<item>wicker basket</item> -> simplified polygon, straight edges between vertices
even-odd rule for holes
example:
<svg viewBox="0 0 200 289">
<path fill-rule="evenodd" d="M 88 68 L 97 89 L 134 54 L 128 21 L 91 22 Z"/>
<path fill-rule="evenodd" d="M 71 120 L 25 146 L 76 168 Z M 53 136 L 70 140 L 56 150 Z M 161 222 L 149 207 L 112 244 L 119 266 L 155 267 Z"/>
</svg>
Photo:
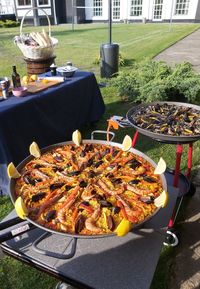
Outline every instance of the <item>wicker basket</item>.
<svg viewBox="0 0 200 289">
<path fill-rule="evenodd" d="M 43 9 L 35 7 L 27 11 L 23 17 L 21 22 L 20 29 L 20 36 L 24 35 L 23 34 L 22 32 L 23 24 L 24 20 L 28 13 L 33 10 L 38 9 L 42 10 L 43 12 L 46 16 L 48 21 L 49 29 L 49 37 L 51 38 L 52 44 L 53 45 L 47 46 L 37 46 L 35 47 L 26 45 L 22 43 L 18 42 L 17 41 L 17 45 L 22 52 L 24 56 L 24 57 L 32 59 L 46 59 L 54 56 L 54 48 L 58 42 L 59 41 L 55 38 L 51 37 L 51 27 L 50 20 L 47 14 Z"/>
</svg>

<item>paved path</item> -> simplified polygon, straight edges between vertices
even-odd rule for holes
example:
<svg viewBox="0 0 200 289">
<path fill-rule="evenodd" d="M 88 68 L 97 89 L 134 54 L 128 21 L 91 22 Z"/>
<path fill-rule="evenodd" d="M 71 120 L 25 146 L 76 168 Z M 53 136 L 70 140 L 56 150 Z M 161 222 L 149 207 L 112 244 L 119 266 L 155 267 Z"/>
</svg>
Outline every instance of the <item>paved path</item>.
<svg viewBox="0 0 200 289">
<path fill-rule="evenodd" d="M 161 60 L 165 61 L 170 65 L 174 66 L 175 64 L 180 63 L 184 61 L 190 62 L 193 66 L 194 70 L 195 70 L 200 73 L 200 29 L 193 33 L 183 39 L 170 47 L 162 52 L 153 59 L 157 60 Z"/>
<path fill-rule="evenodd" d="M 199 168 L 198 173 L 193 181 L 196 186 L 196 194 L 190 199 L 187 207 L 184 213 L 185 217 L 181 224 L 180 240 L 181 242 L 177 248 L 176 252 L 175 261 L 173 272 L 171 277 L 169 289 L 200 289 L 200 166 Z M 194 70 L 200 73 L 200 29 L 170 47 L 154 58 L 157 60 L 162 60 L 169 64 L 169 65 L 173 66 L 177 63 L 182 63 L 180 62 L 186 61 L 190 62 L 193 66 Z"/>
</svg>

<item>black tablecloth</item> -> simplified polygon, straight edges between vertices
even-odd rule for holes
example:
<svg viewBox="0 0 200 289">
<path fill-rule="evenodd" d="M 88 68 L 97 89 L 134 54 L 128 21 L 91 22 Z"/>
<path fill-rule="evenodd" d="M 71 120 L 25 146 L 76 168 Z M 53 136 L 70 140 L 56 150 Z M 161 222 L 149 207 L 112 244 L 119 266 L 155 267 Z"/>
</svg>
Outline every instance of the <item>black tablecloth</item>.
<svg viewBox="0 0 200 289">
<path fill-rule="evenodd" d="M 0 102 L 0 186 L 4 193 L 7 193 L 8 178 L 6 171 L 7 165 L 11 160 L 16 165 L 29 154 L 29 145 L 35 140 L 41 148 L 54 143 L 70 140 L 74 130 L 83 128 L 86 124 L 97 121 L 101 118 L 105 110 L 104 104 L 94 73 L 77 71 L 73 77 L 66 80 L 57 86 L 48 89 L 39 93 L 26 96 L 21 98 L 13 97 Z"/>
</svg>

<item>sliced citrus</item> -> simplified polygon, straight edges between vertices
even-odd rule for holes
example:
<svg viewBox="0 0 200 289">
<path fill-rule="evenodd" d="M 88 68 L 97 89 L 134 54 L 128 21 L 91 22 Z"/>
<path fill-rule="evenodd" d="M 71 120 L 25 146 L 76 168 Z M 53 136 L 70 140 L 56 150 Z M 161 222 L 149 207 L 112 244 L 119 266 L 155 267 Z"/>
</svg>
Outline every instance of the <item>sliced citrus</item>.
<svg viewBox="0 0 200 289">
<path fill-rule="evenodd" d="M 73 132 L 72 137 L 72 141 L 78 146 L 80 146 L 82 139 L 82 138 L 81 134 L 79 130 L 77 130 Z"/>
<path fill-rule="evenodd" d="M 7 169 L 7 171 L 9 178 L 19 178 L 21 175 L 20 174 L 14 165 L 12 161 L 8 166 Z"/>
<path fill-rule="evenodd" d="M 163 208 L 167 205 L 169 197 L 168 192 L 166 192 L 165 190 L 160 194 L 161 195 L 157 197 L 154 201 L 155 206 L 158 207 L 163 207 Z"/>
<path fill-rule="evenodd" d="M 17 215 L 22 219 L 26 219 L 24 218 L 28 215 L 28 211 L 24 202 L 22 198 L 20 197 L 19 196 L 15 202 L 15 208 Z"/>
<path fill-rule="evenodd" d="M 45 84 L 49 83 L 49 80 L 47 79 L 42 79 L 41 82 Z"/>
<path fill-rule="evenodd" d="M 122 150 L 124 151 L 128 151 L 132 146 L 132 140 L 130 136 L 128 135 L 127 134 L 124 138 L 123 142 L 122 143 Z"/>
<path fill-rule="evenodd" d="M 157 166 L 154 171 L 154 174 L 159 175 L 165 172 L 166 168 L 166 163 L 162 157 L 161 157 L 157 165 Z"/>
<path fill-rule="evenodd" d="M 40 150 L 36 142 L 32 142 L 32 143 L 29 148 L 30 154 L 36 158 L 38 158 L 42 155 L 41 154 Z"/>
<path fill-rule="evenodd" d="M 124 217 L 121 222 L 119 224 L 115 230 L 115 232 L 117 235 L 118 236 L 124 236 L 130 231 L 132 227 L 132 223 L 126 219 Z"/>
</svg>

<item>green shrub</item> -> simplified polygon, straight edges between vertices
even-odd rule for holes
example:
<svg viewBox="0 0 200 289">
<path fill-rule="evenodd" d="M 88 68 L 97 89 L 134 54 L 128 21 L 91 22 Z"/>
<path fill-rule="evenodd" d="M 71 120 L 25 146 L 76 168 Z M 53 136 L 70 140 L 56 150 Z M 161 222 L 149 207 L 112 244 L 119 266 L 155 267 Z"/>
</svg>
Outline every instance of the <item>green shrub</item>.
<svg viewBox="0 0 200 289">
<path fill-rule="evenodd" d="M 125 66 L 126 64 L 126 60 L 122 54 L 120 52 L 119 55 L 118 59 L 119 63 L 119 66 Z M 98 56 L 94 59 L 93 64 L 98 65 L 100 64 L 101 57 L 99 56 L 101 55 Z"/>
<path fill-rule="evenodd" d="M 127 71 L 119 72 L 117 77 L 110 80 L 111 84 L 112 85 L 117 88 L 118 94 L 123 98 L 125 98 L 137 103 L 140 102 L 163 101 L 186 101 L 194 103 L 198 103 L 200 100 L 200 76 L 194 72 L 190 63 L 185 62 L 177 65 L 173 68 L 169 67 L 166 63 L 161 61 L 146 60 L 139 63 L 133 65 L 131 70 Z"/>
<path fill-rule="evenodd" d="M 0 28 L 5 28 L 16 27 L 20 25 L 20 23 L 12 20 L 8 20 L 2 21 L 0 19 Z"/>
</svg>

